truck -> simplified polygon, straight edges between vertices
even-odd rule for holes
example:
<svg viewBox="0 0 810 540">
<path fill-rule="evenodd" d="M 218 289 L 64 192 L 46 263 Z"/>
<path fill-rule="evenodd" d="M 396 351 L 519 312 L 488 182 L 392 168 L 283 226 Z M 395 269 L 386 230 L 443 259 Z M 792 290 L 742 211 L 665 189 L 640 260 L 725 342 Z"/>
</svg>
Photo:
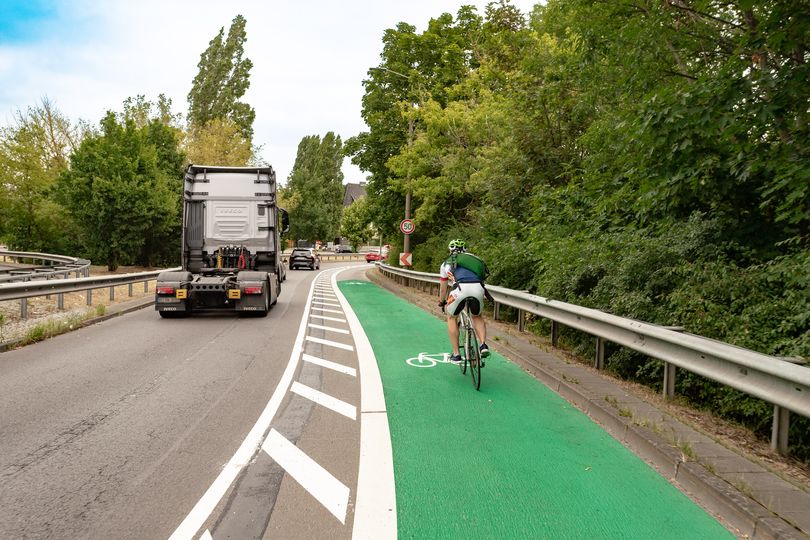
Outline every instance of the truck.
<svg viewBox="0 0 810 540">
<path fill-rule="evenodd" d="M 185 171 L 182 198 L 181 267 L 158 274 L 155 292 L 155 308 L 162 318 L 176 318 L 188 316 L 197 311 L 225 310 L 247 315 L 265 316 L 278 299 L 285 274 L 280 235 L 289 229 L 288 213 L 277 206 L 275 173 L 272 167 L 236 167 L 197 165 L 191 164 Z"/>
</svg>

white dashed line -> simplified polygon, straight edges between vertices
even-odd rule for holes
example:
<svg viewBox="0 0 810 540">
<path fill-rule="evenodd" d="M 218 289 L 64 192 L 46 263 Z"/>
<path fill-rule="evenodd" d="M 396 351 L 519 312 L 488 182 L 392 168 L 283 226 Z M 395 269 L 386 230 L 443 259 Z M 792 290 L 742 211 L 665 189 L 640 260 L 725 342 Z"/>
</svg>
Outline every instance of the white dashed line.
<svg viewBox="0 0 810 540">
<path fill-rule="evenodd" d="M 311 328 L 334 332 L 349 335 L 351 331 L 347 330 L 338 328 L 319 325 L 310 323 L 308 326 Z"/>
<path fill-rule="evenodd" d="M 313 301 L 312 304 L 314 306 L 318 305 L 336 307 L 340 307 L 340 304 L 327 302 L 321 301 Z"/>
<path fill-rule="evenodd" d="M 340 318 L 331 317 L 319 315 L 310 314 L 310 318 L 317 318 L 319 319 L 332 321 L 339 322 L 347 322 L 346 319 Z"/>
<path fill-rule="evenodd" d="M 339 348 L 346 350 L 353 351 L 354 347 L 350 345 L 323 339 L 310 336 L 307 336 L 305 339 L 312 342 L 334 347 Z"/>
<path fill-rule="evenodd" d="M 324 308 L 313 306 L 313 308 L 322 312 L 327 312 L 332 313 L 343 314 L 344 312 L 340 310 L 334 310 L 332 309 Z"/>
<path fill-rule="evenodd" d="M 294 381 L 290 390 L 299 395 L 331 410 L 353 420 L 356 420 L 356 407 L 350 404 L 310 387 Z"/>
<path fill-rule="evenodd" d="M 334 515 L 341 523 L 345 524 L 350 489 L 274 429 L 273 428 L 261 448 L 274 460 L 307 491 Z"/>
<path fill-rule="evenodd" d="M 206 529 L 204 533 L 201 535 L 200 540 L 213 540 L 213 538 L 209 530 Z"/>
<path fill-rule="evenodd" d="M 317 365 L 355 377 L 356 377 L 356 369 L 340 364 L 304 353 L 302 357 L 303 360 Z"/>
</svg>

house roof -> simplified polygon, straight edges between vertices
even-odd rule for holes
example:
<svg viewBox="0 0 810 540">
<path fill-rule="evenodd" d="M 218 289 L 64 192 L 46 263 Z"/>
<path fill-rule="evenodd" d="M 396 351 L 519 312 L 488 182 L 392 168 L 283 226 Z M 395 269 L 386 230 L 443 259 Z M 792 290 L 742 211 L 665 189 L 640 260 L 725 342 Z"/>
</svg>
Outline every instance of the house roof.
<svg viewBox="0 0 810 540">
<path fill-rule="evenodd" d="M 345 188 L 343 206 L 345 207 L 350 205 L 357 200 L 362 197 L 366 195 L 365 181 L 358 183 L 346 183 Z"/>
</svg>

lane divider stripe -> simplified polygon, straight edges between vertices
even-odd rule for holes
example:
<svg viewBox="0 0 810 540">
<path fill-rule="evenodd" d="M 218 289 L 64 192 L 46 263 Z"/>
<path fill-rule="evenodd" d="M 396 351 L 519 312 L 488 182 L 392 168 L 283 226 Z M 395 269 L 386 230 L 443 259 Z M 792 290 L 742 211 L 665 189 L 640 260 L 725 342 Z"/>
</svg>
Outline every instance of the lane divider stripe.
<svg viewBox="0 0 810 540">
<path fill-rule="evenodd" d="M 341 523 L 345 524 L 350 489 L 273 428 L 261 448 L 274 460 L 307 491 L 334 515 Z"/>
<path fill-rule="evenodd" d="M 343 314 L 344 312 L 340 310 L 335 310 L 326 308 L 322 308 L 314 306 L 312 306 L 312 308 L 322 312 L 327 312 L 332 313 Z"/>
<path fill-rule="evenodd" d="M 312 342 L 334 347 L 346 350 L 353 351 L 354 347 L 350 345 L 323 339 L 310 336 L 307 336 L 305 339 Z"/>
<path fill-rule="evenodd" d="M 351 331 L 347 330 L 338 328 L 319 325 L 311 323 L 308 326 L 311 328 L 334 332 L 349 335 Z"/>
<path fill-rule="evenodd" d="M 336 307 L 340 307 L 340 304 L 336 303 L 327 302 L 319 301 L 314 301 L 312 302 L 313 306 L 318 305 Z"/>
<path fill-rule="evenodd" d="M 314 364 L 355 377 L 356 377 L 356 372 L 355 368 L 350 367 L 304 353 L 302 357 L 303 360 L 308 362 Z"/>
<path fill-rule="evenodd" d="M 347 322 L 345 319 L 341 318 L 330 317 L 321 315 L 316 315 L 312 314 L 311 313 L 310 318 L 317 318 L 319 319 L 332 321 L 339 322 Z"/>
<path fill-rule="evenodd" d="M 297 382 L 293 382 L 290 390 L 300 396 L 310 400 L 319 405 L 323 406 L 352 420 L 356 420 L 356 407 L 332 396 Z"/>
</svg>

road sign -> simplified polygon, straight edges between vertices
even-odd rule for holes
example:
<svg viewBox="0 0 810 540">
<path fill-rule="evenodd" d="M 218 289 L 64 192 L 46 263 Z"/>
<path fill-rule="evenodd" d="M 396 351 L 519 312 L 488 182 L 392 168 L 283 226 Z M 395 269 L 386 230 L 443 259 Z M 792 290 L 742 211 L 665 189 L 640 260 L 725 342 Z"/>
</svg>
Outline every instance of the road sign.
<svg viewBox="0 0 810 540">
<path fill-rule="evenodd" d="M 414 221 L 410 219 L 403 219 L 400 224 L 400 229 L 404 234 L 409 235 L 413 233 L 415 229 Z"/>
<path fill-rule="evenodd" d="M 399 260 L 400 266 L 412 266 L 412 253 L 400 253 Z"/>
</svg>

